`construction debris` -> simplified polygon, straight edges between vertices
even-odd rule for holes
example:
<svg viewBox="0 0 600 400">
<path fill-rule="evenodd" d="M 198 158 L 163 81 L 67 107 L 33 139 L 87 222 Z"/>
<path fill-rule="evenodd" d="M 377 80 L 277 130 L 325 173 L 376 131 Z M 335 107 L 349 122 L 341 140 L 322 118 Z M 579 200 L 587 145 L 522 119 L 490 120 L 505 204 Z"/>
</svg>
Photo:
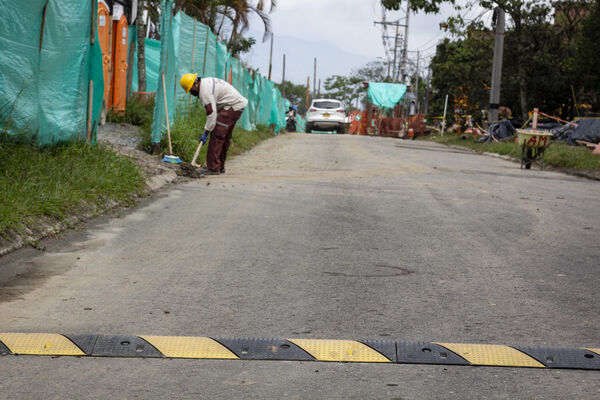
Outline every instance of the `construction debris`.
<svg viewBox="0 0 600 400">
<path fill-rule="evenodd" d="M 202 174 L 201 169 L 193 166 L 189 163 L 184 162 L 180 164 L 179 163 L 179 167 L 176 172 L 178 176 L 182 176 L 196 179 L 201 178 L 202 178 L 206 175 Z"/>
<path fill-rule="evenodd" d="M 516 129 L 510 121 L 505 119 L 495 123 L 491 124 L 488 128 L 487 134 L 485 134 L 480 138 L 475 141 L 478 143 L 489 143 L 495 141 L 504 141 L 509 139 L 513 137 L 516 133 Z"/>
</svg>

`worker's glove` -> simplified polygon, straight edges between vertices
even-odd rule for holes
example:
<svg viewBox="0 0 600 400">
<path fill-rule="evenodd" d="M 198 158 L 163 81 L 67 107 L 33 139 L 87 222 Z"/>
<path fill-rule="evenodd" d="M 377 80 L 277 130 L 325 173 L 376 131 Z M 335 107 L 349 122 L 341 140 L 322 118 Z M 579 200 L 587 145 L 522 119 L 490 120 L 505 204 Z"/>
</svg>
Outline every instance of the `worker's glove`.
<svg viewBox="0 0 600 400">
<path fill-rule="evenodd" d="M 208 133 L 209 135 L 208 131 L 204 131 L 203 135 L 200 137 L 199 142 L 201 142 L 206 143 L 208 139 Z"/>
</svg>

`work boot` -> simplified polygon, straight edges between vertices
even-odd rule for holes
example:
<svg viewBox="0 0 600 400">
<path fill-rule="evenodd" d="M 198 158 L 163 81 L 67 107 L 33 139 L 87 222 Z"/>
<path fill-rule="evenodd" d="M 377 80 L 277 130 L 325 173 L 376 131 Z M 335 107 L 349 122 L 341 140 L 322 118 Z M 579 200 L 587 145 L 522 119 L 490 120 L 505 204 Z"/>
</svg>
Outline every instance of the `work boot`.
<svg viewBox="0 0 600 400">
<path fill-rule="evenodd" d="M 206 168 L 202 168 L 201 173 L 205 175 L 218 175 L 221 173 L 218 171 L 213 171 Z"/>
<path fill-rule="evenodd" d="M 225 167 L 222 167 L 220 170 L 221 175 L 222 174 L 225 174 Z"/>
</svg>

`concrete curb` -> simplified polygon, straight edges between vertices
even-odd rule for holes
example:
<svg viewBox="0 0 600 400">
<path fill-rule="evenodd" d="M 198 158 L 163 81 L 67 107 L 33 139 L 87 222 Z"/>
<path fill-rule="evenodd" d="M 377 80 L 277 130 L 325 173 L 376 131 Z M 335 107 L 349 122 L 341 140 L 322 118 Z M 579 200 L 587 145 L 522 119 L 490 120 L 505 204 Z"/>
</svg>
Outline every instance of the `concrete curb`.
<svg viewBox="0 0 600 400">
<path fill-rule="evenodd" d="M 92 210 L 81 215 L 74 215 L 63 221 L 53 220 L 49 218 L 41 217 L 32 220 L 29 225 L 35 228 L 28 229 L 24 234 L 13 233 L 9 240 L 0 236 L 0 257 L 15 251 L 28 245 L 34 244 L 43 239 L 54 236 L 76 225 L 88 221 L 93 218 L 103 215 L 120 207 L 119 203 L 113 202 L 107 204 L 105 208 Z M 177 179 L 177 175 L 174 170 L 167 168 L 163 168 L 159 174 L 146 178 L 147 191 L 149 194 L 157 191 L 166 185 L 173 182 Z"/>
</svg>

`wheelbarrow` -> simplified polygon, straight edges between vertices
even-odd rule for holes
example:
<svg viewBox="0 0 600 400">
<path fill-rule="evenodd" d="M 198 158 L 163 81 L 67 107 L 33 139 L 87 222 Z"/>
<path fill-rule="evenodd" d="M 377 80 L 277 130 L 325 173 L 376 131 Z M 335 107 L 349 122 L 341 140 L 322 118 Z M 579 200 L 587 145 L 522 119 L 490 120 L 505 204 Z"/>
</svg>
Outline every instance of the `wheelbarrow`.
<svg viewBox="0 0 600 400">
<path fill-rule="evenodd" d="M 544 168 L 543 158 L 545 149 L 551 144 L 552 134 L 544 131 L 528 130 L 517 129 L 518 138 L 518 142 L 522 149 L 521 168 L 530 169 L 533 162 L 539 159 L 541 166 L 542 171 Z"/>
</svg>

